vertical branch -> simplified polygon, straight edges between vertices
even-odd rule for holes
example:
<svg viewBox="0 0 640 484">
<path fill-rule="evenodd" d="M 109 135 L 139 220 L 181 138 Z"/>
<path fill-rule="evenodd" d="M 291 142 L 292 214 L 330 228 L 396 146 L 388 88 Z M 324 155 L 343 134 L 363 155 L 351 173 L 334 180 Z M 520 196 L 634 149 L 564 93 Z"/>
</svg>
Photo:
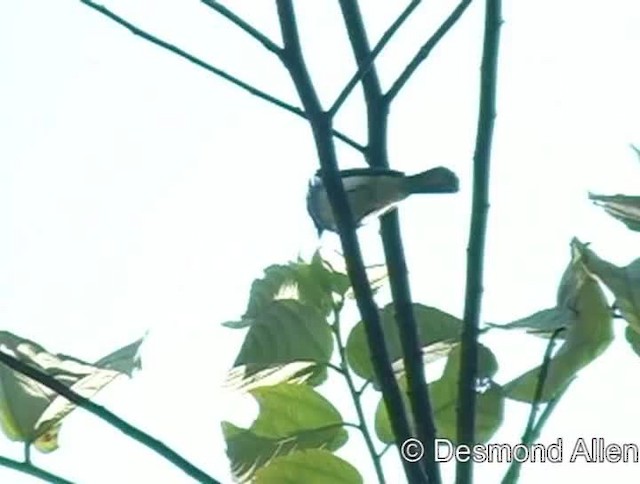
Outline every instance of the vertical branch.
<svg viewBox="0 0 640 484">
<path fill-rule="evenodd" d="M 475 423 L 476 385 L 479 325 L 482 296 L 483 266 L 487 219 L 489 204 L 489 180 L 491 149 L 495 118 L 497 70 L 501 16 L 501 0 L 486 0 L 483 52 L 481 71 L 480 105 L 474 158 L 472 214 L 468 250 L 464 320 L 461 348 L 461 358 L 457 412 L 458 444 L 474 445 L 475 441 Z M 474 463 L 470 460 L 465 462 L 459 461 L 456 465 L 456 484 L 467 484 L 472 482 Z"/>
<path fill-rule="evenodd" d="M 284 43 L 284 51 L 282 59 L 290 74 L 297 90 L 311 126 L 322 171 L 322 175 L 331 207 L 335 217 L 349 275 L 361 316 L 365 324 L 365 331 L 371 352 L 374 369 L 382 390 L 384 401 L 390 417 L 392 428 L 400 443 L 411 436 L 409 424 L 406 415 L 400 390 L 391 367 L 379 313 L 373 298 L 373 293 L 367 277 L 355 229 L 353 218 L 340 177 L 334 143 L 331 134 L 331 117 L 323 111 L 303 58 L 292 0 L 277 0 L 276 4 Z M 419 466 L 403 461 L 404 468 L 408 481 L 412 483 L 424 483 L 425 479 Z"/>
<path fill-rule="evenodd" d="M 439 467 L 435 460 L 435 446 L 436 430 L 426 380 L 422 350 L 413 308 L 407 266 L 402 243 L 398 214 L 394 211 L 382 218 L 381 232 L 396 318 L 402 347 L 408 386 L 408 395 L 418 437 L 425 447 L 425 455 L 422 462 L 430 482 L 436 484 L 441 481 Z M 375 66 L 372 65 L 362 79 L 368 118 L 368 145 L 366 153 L 370 166 L 388 168 L 387 139 L 387 125 L 389 110 L 389 104 L 383 95 Z M 360 11 L 357 2 L 352 0 L 340 0 L 340 5 L 358 67 L 364 69 L 372 55 Z"/>
</svg>

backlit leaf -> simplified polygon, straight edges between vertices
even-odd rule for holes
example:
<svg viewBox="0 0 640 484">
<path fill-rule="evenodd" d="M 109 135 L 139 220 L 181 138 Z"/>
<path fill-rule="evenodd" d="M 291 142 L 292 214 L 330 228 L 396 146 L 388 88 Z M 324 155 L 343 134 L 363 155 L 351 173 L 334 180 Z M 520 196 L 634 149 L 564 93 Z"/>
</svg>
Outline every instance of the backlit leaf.
<svg viewBox="0 0 640 484">
<path fill-rule="evenodd" d="M 62 420 L 77 406 L 50 389 L 30 378 L 5 366 L 0 364 L 0 424 L 4 433 L 12 440 L 33 443 L 35 447 L 44 452 L 49 452 L 57 448 L 57 436 Z M 0 350 L 37 369 L 65 385 L 83 397 L 90 398 L 116 378 L 124 374 L 116 369 L 100 368 L 67 355 L 50 353 L 36 343 L 3 330 L 0 334 Z M 117 351 L 111 354 L 118 356 L 107 360 L 106 365 L 123 366 L 124 355 L 129 350 L 119 353 Z"/>
<path fill-rule="evenodd" d="M 640 196 L 634 196 L 618 194 L 616 195 L 609 195 L 589 194 L 589 198 L 597 205 L 601 207 L 610 215 L 625 224 L 631 230 L 636 231 L 640 231 Z"/>
<path fill-rule="evenodd" d="M 346 442 L 348 436 L 342 425 L 342 417 L 336 408 L 325 398 L 308 385 L 280 384 L 279 385 L 256 388 L 250 392 L 257 400 L 260 408 L 259 415 L 250 428 L 244 429 L 223 421 L 223 431 L 227 445 L 227 454 L 230 460 L 234 477 L 240 482 L 248 482 L 257 470 L 278 457 L 288 455 L 306 449 L 319 449 L 336 450 Z"/>
<path fill-rule="evenodd" d="M 504 398 L 500 387 L 490 379 L 498 370 L 496 359 L 492 352 L 482 344 L 478 346 L 478 371 L 476 413 L 476 442 L 488 442 L 499 427 L 503 419 L 504 403 Z M 458 388 L 460 357 L 460 347 L 456 346 L 449 354 L 446 366 L 441 378 L 429 384 L 429 393 L 434 414 L 434 418 L 439 438 L 445 438 L 455 442 L 457 438 L 457 422 Z M 391 443 L 395 441 L 384 402 L 381 398 L 376 411 L 375 428 L 378 436 L 384 443 Z M 401 388 L 406 392 L 406 378 L 400 380 Z M 409 408 L 406 393 L 404 393 L 405 407 Z"/>
<path fill-rule="evenodd" d="M 266 268 L 263 277 L 254 281 L 251 288 L 248 306 L 241 320 L 222 323 L 226 326 L 235 329 L 251 326 L 260 315 L 273 301 L 282 299 L 295 300 L 306 306 L 315 307 L 325 318 L 332 311 L 336 301 L 342 299 L 350 287 L 347 275 L 333 270 L 322 258 L 319 252 L 316 252 L 309 263 L 300 260 L 283 265 L 273 265 Z"/>
<path fill-rule="evenodd" d="M 413 307 L 420 338 L 420 343 L 424 350 L 425 360 L 430 361 L 430 356 L 439 357 L 445 355 L 457 342 L 461 333 L 462 321 L 451 315 L 435 308 L 414 303 Z M 363 323 L 361 321 L 352 330 L 347 341 L 347 360 L 353 371 L 361 377 L 368 380 L 374 380 L 374 372 Z M 402 357 L 402 348 L 395 318 L 394 306 L 390 304 L 381 310 L 381 321 L 390 358 L 393 363 Z"/>
<path fill-rule="evenodd" d="M 322 368 L 313 372 L 321 371 L 324 364 L 329 361 L 333 352 L 333 340 L 331 328 L 319 310 L 313 306 L 305 305 L 297 300 L 274 300 L 264 306 L 254 319 L 251 325 L 233 367 L 244 366 L 246 379 L 255 378 L 257 373 L 274 368 L 284 369 L 283 375 L 289 371 L 283 365 L 304 362 L 308 368 L 310 363 L 319 364 Z M 299 371 L 300 367 L 296 366 L 295 372 Z"/>
<path fill-rule="evenodd" d="M 640 258 L 635 260 L 625 267 L 619 267 L 600 258 L 591 250 L 587 248 L 584 252 L 586 258 L 584 258 L 587 269 L 600 278 L 605 285 L 612 291 L 615 297 L 615 304 L 625 319 L 636 331 L 640 332 Z"/>
<path fill-rule="evenodd" d="M 297 484 L 301 483 L 308 484 L 362 484 L 363 480 L 357 469 L 346 461 L 323 449 L 309 449 L 276 458 L 268 465 L 259 469 L 255 475 L 255 484 Z"/>
<path fill-rule="evenodd" d="M 583 368 L 604 352 L 613 339 L 612 316 L 604 294 L 598 282 L 586 266 L 585 260 L 591 252 L 575 238 L 571 244 L 572 259 L 562 279 L 559 294 L 564 306 L 575 312 L 576 320 L 567 329 L 564 342 L 550 361 L 542 395 L 542 401 L 547 401 L 563 389 L 579 370 Z M 540 365 L 522 375 L 504 386 L 505 394 L 510 398 L 527 402 L 533 401 L 540 372 Z"/>
</svg>

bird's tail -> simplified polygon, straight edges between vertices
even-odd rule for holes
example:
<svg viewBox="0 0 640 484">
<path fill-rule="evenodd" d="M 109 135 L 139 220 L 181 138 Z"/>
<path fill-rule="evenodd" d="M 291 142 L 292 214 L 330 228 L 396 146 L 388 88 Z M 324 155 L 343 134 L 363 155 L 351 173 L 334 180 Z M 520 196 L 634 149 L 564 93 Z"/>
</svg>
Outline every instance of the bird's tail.
<svg viewBox="0 0 640 484">
<path fill-rule="evenodd" d="M 408 193 L 454 193 L 459 191 L 459 180 L 455 173 L 444 167 L 437 167 L 406 178 Z"/>
</svg>

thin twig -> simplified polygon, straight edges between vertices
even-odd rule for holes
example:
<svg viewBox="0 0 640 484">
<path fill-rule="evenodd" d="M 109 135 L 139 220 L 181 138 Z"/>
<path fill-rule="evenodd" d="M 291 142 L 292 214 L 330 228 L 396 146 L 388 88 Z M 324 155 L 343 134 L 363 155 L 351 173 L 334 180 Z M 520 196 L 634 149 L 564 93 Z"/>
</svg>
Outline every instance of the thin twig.
<svg viewBox="0 0 640 484">
<path fill-rule="evenodd" d="M 419 50 L 400 75 L 385 95 L 385 99 L 390 102 L 400 91 L 419 66 L 425 60 L 440 41 L 457 22 L 470 4 L 472 0 L 463 0 L 450 14 L 435 32 Z"/>
<path fill-rule="evenodd" d="M 333 370 L 341 375 L 344 375 L 344 369 L 332 363 L 328 362 L 326 362 L 325 365 L 329 368 Z"/>
<path fill-rule="evenodd" d="M 416 8 L 421 2 L 421 0 L 412 0 L 398 17 L 384 33 L 378 42 L 370 53 L 369 57 L 364 62 L 360 63 L 356 72 L 352 78 L 347 83 L 329 110 L 329 115 L 334 116 L 347 98 L 353 89 L 370 70 L 373 66 L 377 57 L 398 30 Z"/>
<path fill-rule="evenodd" d="M 385 454 L 392 446 L 391 444 L 387 444 L 378 455 L 381 459 Z"/>
<path fill-rule="evenodd" d="M 282 52 L 282 48 L 277 45 L 265 35 L 229 9 L 215 0 L 200 0 L 206 5 L 214 10 L 237 26 L 263 45 L 267 49 L 278 56 L 280 56 Z"/>
<path fill-rule="evenodd" d="M 219 482 L 192 464 L 166 445 L 153 437 L 130 424 L 105 408 L 78 394 L 52 377 L 41 371 L 0 350 L 0 361 L 17 372 L 27 376 L 62 396 L 116 428 L 126 435 L 139 442 L 160 455 L 190 476 L 202 483 L 219 484 Z"/>
<path fill-rule="evenodd" d="M 573 377 L 546 405 L 538 421 L 533 427 L 529 435 L 523 436 L 522 444 L 529 446 L 534 442 L 537 441 L 544 426 L 559 402 L 573 381 Z M 522 465 L 521 459 L 514 459 L 511 463 L 502 481 L 502 484 L 515 484 L 518 482 Z"/>
<path fill-rule="evenodd" d="M 395 212 L 382 217 L 381 232 L 397 324 L 401 342 L 408 387 L 407 392 L 415 424 L 417 436 L 425 447 L 425 454 L 420 463 L 424 470 L 431 484 L 441 483 L 440 469 L 435 459 L 435 446 L 436 430 L 427 386 L 421 345 L 413 308 L 406 259 L 404 253 L 398 216 Z M 387 126 L 389 106 L 383 95 L 375 66 L 372 66 L 362 78 L 368 117 L 368 139 L 367 158 L 372 167 L 389 168 L 387 149 Z M 361 14 L 357 3 L 350 0 L 340 0 L 340 5 L 347 31 L 358 66 L 363 69 L 371 56 L 371 52 Z"/>
<path fill-rule="evenodd" d="M 529 442 L 537 441 L 540 436 L 542 429 L 551 415 L 553 411 L 561 399 L 575 379 L 574 376 L 564 387 L 563 389 L 559 391 L 554 398 L 549 401 L 542 413 L 538 421 L 534 427 L 529 437 Z"/>
<path fill-rule="evenodd" d="M 552 354 L 556 340 L 560 333 L 566 329 L 564 328 L 557 328 L 552 334 L 545 351 L 540 369 L 532 403 L 528 420 L 522 439 L 522 444 L 529 445 L 528 441 L 533 430 L 539 407 L 542 399 L 544 387 L 547 377 Z"/>
<path fill-rule="evenodd" d="M 301 109 L 277 98 L 249 84 L 189 53 L 180 48 L 161 39 L 141 29 L 113 12 L 105 7 L 88 0 L 80 0 L 81 3 L 91 8 L 126 28 L 134 34 L 164 49 L 165 49 L 223 79 L 253 95 L 259 98 L 283 109 L 303 119 L 307 119 L 305 112 Z M 332 135 L 339 139 L 348 145 L 360 152 L 364 152 L 364 147 L 346 135 L 336 130 L 332 130 Z"/>
<path fill-rule="evenodd" d="M 339 172 L 334 143 L 331 134 L 331 119 L 322 109 L 302 55 L 295 15 L 291 0 L 276 0 L 285 51 L 282 59 L 290 73 L 310 122 L 322 171 L 322 175 L 333 214 L 336 220 L 348 273 L 362 319 L 365 323 L 365 332 L 372 356 L 374 371 L 382 389 L 384 402 L 388 411 L 393 431 L 399 444 L 411 436 L 409 424 L 405 411 L 399 386 L 392 369 L 381 323 L 380 315 L 373 298 L 373 292 L 369 283 L 356 233 L 351 209 L 348 203 Z M 410 482 L 420 483 L 421 468 L 403 460 L 405 473 Z"/>
<path fill-rule="evenodd" d="M 356 389 L 352 376 L 347 364 L 346 349 L 342 339 L 340 325 L 340 315 L 338 310 L 334 310 L 334 322 L 332 329 L 335 336 L 341 366 L 343 370 L 343 375 L 347 384 L 358 418 L 360 424 L 359 428 L 364 440 L 373 463 L 373 464 L 379 484 L 383 484 L 386 482 L 380 459 L 376 450 L 373 439 L 368 427 L 366 417 L 360 399 L 360 395 Z"/>
<path fill-rule="evenodd" d="M 24 462 L 27 464 L 31 464 L 31 447 L 32 443 L 30 442 L 24 442 L 23 450 L 24 454 Z"/>
<path fill-rule="evenodd" d="M 491 150 L 496 112 L 497 72 L 501 17 L 501 0 L 487 0 L 485 13 L 484 36 L 481 70 L 481 81 L 477 132 L 473 166 L 473 195 L 471 223 L 468 250 L 464 320 L 461 342 L 461 360 L 458 392 L 459 400 L 457 411 L 457 444 L 475 445 L 476 397 L 476 385 L 479 325 L 482 299 L 484 258 L 489 201 L 489 186 Z M 470 484 L 473 480 L 473 460 L 461 460 L 456 463 L 456 484 Z"/>
<path fill-rule="evenodd" d="M 17 461 L 6 457 L 0 456 L 0 466 L 6 467 L 14 470 L 37 478 L 47 483 L 60 484 L 73 484 L 72 481 L 65 479 L 29 463 Z"/>
</svg>

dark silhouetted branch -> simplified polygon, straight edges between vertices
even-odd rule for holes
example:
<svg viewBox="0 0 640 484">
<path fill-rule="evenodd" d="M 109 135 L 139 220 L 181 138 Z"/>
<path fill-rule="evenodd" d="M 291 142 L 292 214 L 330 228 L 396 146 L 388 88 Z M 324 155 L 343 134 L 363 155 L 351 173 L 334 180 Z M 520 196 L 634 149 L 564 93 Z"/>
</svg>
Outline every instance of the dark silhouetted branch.
<svg viewBox="0 0 640 484">
<path fill-rule="evenodd" d="M 422 350 L 413 308 L 406 259 L 404 253 L 398 216 L 395 211 L 384 216 L 381 225 L 381 232 L 398 330 L 402 347 L 408 387 L 407 391 L 418 437 L 425 447 L 425 454 L 420 463 L 429 479 L 429 483 L 438 484 L 441 480 L 439 467 L 435 460 L 435 446 L 436 430 L 426 380 Z M 389 104 L 383 95 L 375 67 L 370 67 L 362 78 L 368 119 L 368 137 L 367 158 L 371 166 L 389 168 L 387 149 L 387 127 Z M 359 67 L 364 69 L 372 55 L 361 14 L 357 2 L 350 0 L 340 0 L 340 5 L 350 41 Z"/>
<path fill-rule="evenodd" d="M 476 400 L 476 386 L 479 326 L 483 287 L 484 254 L 489 203 L 489 186 L 491 150 L 496 113 L 497 73 L 501 18 L 501 0 L 487 0 L 485 14 L 479 109 L 476 142 L 473 165 L 473 193 L 469 242 L 467 253 L 467 265 L 464 322 L 461 345 L 461 356 L 457 416 L 458 444 L 475 445 Z M 456 462 L 456 484 L 471 484 L 473 477 L 473 460 Z"/>
<path fill-rule="evenodd" d="M 335 115 L 353 89 L 369 71 L 374 66 L 375 60 L 380 53 L 402 25 L 421 2 L 421 0 L 412 0 L 382 36 L 365 61 L 359 63 L 357 71 L 345 86 L 329 110 L 330 115 Z"/>
<path fill-rule="evenodd" d="M 206 5 L 214 10 L 237 26 L 259 42 L 267 49 L 278 56 L 282 54 L 282 49 L 272 41 L 265 35 L 259 31 L 229 9 L 215 0 L 200 0 Z"/>
<path fill-rule="evenodd" d="M 191 54 L 178 47 L 163 40 L 143 30 L 114 13 L 105 7 L 88 0 L 80 0 L 81 3 L 91 8 L 112 20 L 131 31 L 135 35 L 140 37 L 204 69 L 253 95 L 300 117 L 306 119 L 305 112 L 299 108 L 283 101 L 251 85 Z M 358 151 L 363 152 L 364 147 L 349 137 L 336 130 L 332 130 L 332 135 Z"/>
<path fill-rule="evenodd" d="M 192 464 L 166 445 L 153 437 L 130 424 L 105 408 L 78 394 L 54 378 L 8 354 L 0 351 L 0 362 L 11 368 L 17 372 L 27 376 L 62 396 L 116 428 L 128 436 L 149 448 L 201 483 L 219 484 L 219 482 Z"/>
<path fill-rule="evenodd" d="M 73 482 L 46 471 L 29 463 L 16 461 L 5 457 L 0 456 L 0 465 L 28 475 L 30 475 L 48 483 L 57 484 L 73 484 Z"/>
<path fill-rule="evenodd" d="M 389 102 L 396 96 L 423 61 L 427 58 L 433 49 L 447 33 L 457 22 L 470 4 L 472 0 L 463 0 L 452 12 L 431 37 L 419 50 L 402 72 L 386 94 L 385 97 Z"/>
<path fill-rule="evenodd" d="M 331 135 L 331 118 L 322 108 L 307 69 L 302 55 L 293 6 L 291 0 L 276 0 L 284 45 L 283 61 L 290 73 L 310 122 L 330 204 L 336 220 L 348 272 L 362 319 L 371 353 L 374 370 L 382 390 L 384 402 L 387 408 L 392 428 L 399 444 L 411 436 L 410 427 L 404 408 L 402 396 L 391 366 L 382 328 L 380 315 L 373 298 L 373 293 L 368 280 L 356 233 L 351 209 L 348 203 L 340 175 L 335 149 Z M 409 483 L 423 483 L 421 467 L 402 461 Z"/>
<path fill-rule="evenodd" d="M 526 427 L 521 440 L 522 444 L 528 447 L 536 441 L 540 431 L 554 407 L 557 403 L 557 399 L 564 393 L 568 385 L 555 397 L 547 404 L 543 413 L 536 424 L 536 419 L 542 398 L 544 387 L 546 381 L 554 347 L 558 336 L 566 328 L 559 328 L 554 331 L 547 345 L 540 369 L 532 403 Z M 503 484 L 514 484 L 518 481 L 522 464 L 522 459 L 513 459 L 503 480 Z M 555 400 L 552 406 L 551 402 Z"/>
</svg>

